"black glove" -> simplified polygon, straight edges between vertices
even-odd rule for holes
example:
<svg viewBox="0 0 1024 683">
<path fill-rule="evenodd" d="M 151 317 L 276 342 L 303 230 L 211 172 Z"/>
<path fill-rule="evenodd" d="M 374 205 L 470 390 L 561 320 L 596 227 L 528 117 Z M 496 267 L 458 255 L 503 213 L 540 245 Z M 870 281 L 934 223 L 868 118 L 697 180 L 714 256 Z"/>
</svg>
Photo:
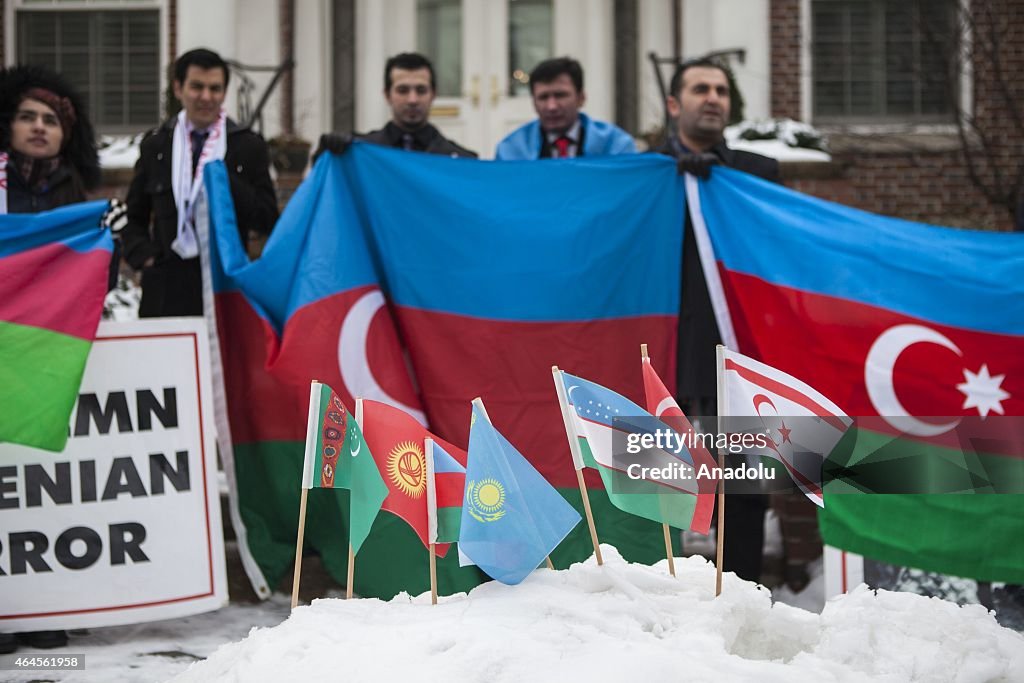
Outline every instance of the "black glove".
<svg viewBox="0 0 1024 683">
<path fill-rule="evenodd" d="M 101 229 L 110 229 L 113 237 L 118 238 L 128 222 L 127 211 L 127 205 L 120 199 L 114 198 L 109 201 L 109 205 L 105 213 L 101 216 L 100 223 Z"/>
<path fill-rule="evenodd" d="M 720 160 L 716 155 L 709 153 L 700 153 L 698 154 L 684 154 L 677 156 L 677 169 L 679 174 L 688 173 L 702 179 L 706 179 L 710 178 L 712 166 L 721 164 Z"/>
<path fill-rule="evenodd" d="M 325 152 L 341 155 L 350 147 L 352 140 L 352 136 L 348 133 L 326 133 L 321 135 L 317 148 L 312 157 L 312 162 L 315 164 L 318 158 Z"/>
</svg>

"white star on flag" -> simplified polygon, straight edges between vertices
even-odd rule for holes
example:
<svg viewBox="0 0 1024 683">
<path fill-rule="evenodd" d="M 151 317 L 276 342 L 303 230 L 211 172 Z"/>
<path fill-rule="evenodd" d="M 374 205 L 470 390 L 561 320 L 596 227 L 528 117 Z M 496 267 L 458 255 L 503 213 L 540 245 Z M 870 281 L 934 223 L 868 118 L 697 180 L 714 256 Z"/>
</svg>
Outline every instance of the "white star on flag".
<svg viewBox="0 0 1024 683">
<path fill-rule="evenodd" d="M 963 372 L 966 382 L 957 385 L 957 389 L 966 396 L 962 408 L 976 408 L 981 417 L 986 417 L 990 411 L 1003 415 L 1004 411 L 1001 405 L 1001 401 L 1009 399 L 1011 395 L 1000 387 L 1005 378 L 1005 374 L 994 376 L 990 375 L 987 364 L 983 364 L 977 373 L 973 373 L 965 368 Z"/>
</svg>

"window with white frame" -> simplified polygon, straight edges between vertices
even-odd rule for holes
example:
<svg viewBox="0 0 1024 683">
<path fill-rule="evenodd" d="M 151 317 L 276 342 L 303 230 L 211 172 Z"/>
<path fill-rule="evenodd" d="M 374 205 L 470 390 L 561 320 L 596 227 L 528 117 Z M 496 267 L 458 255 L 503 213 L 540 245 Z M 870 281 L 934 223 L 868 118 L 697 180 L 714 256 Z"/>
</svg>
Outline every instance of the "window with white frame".
<svg viewBox="0 0 1024 683">
<path fill-rule="evenodd" d="M 130 0 L 94 2 L 87 0 L 23 0 L 18 6 L 15 17 L 15 53 L 18 62 L 46 65 L 61 73 L 80 91 L 87 102 L 91 119 L 97 130 L 108 133 L 137 132 L 157 124 L 161 118 L 160 25 L 160 8 L 153 0 Z"/>
<path fill-rule="evenodd" d="M 811 0 L 812 115 L 816 123 L 890 123 L 894 122 L 939 123 L 952 121 L 958 97 L 958 0 Z"/>
</svg>

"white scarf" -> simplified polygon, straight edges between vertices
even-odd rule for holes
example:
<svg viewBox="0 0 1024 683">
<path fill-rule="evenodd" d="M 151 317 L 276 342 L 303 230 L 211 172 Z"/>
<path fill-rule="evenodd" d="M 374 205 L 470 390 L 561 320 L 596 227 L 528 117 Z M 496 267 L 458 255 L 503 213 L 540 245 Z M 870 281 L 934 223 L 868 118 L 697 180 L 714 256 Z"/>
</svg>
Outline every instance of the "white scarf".
<svg viewBox="0 0 1024 683">
<path fill-rule="evenodd" d="M 8 175 L 7 177 L 8 153 L 0 153 L 0 214 L 7 214 L 7 195 Z"/>
<path fill-rule="evenodd" d="M 178 116 L 172 139 L 172 189 L 177 209 L 177 235 L 171 247 L 183 259 L 195 258 L 200 254 L 194 225 L 197 200 L 203 186 L 203 171 L 206 164 L 210 161 L 224 158 L 226 151 L 226 114 L 222 109 L 217 121 L 211 128 L 202 150 L 194 176 L 192 172 L 192 152 L 185 112 L 183 109 Z"/>
</svg>

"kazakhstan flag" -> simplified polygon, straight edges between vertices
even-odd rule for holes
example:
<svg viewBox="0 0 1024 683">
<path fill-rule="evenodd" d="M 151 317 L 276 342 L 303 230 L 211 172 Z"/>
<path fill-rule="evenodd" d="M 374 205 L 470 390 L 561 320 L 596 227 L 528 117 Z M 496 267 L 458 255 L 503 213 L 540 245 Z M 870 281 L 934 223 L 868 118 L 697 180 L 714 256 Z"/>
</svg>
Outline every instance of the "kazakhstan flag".
<svg viewBox="0 0 1024 683">
<path fill-rule="evenodd" d="M 490 423 L 478 406 L 474 404 L 473 408 L 459 546 L 461 552 L 492 578 L 509 585 L 518 584 L 552 552 L 581 519 L 576 511 Z"/>
</svg>

